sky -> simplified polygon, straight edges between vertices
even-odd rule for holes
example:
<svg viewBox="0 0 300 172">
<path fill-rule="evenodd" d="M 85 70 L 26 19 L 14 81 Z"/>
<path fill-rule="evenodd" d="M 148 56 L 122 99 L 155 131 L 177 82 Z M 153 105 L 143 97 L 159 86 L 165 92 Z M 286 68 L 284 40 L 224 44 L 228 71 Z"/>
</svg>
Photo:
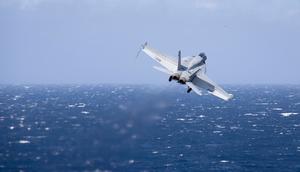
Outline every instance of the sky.
<svg viewBox="0 0 300 172">
<path fill-rule="evenodd" d="M 210 78 L 220 84 L 300 84 L 300 0 L 270 0 L 266 1 L 256 0 L 144 0 L 6 0 L 0 0 L 0 84 L 93 84 L 110 83 L 133 84 L 167 84 L 168 76 L 152 68 L 156 63 L 142 52 L 136 60 L 136 54 L 142 44 L 147 41 L 150 46 L 166 54 L 177 56 L 178 49 L 182 51 L 182 56 L 196 55 L 204 51 L 208 57 L 207 64 L 207 73 Z"/>
</svg>

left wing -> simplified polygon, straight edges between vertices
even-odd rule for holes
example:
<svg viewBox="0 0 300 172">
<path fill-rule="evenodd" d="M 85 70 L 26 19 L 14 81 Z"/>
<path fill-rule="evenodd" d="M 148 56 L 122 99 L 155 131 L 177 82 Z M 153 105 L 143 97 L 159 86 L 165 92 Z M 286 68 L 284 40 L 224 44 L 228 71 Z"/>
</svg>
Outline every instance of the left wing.
<svg viewBox="0 0 300 172">
<path fill-rule="evenodd" d="M 206 90 L 210 93 L 222 99 L 227 101 L 233 97 L 233 95 L 228 93 L 225 91 L 219 86 L 205 75 L 205 74 L 201 72 L 197 72 L 194 79 L 189 83 L 193 84 L 196 87 Z M 198 94 L 196 90 L 195 92 Z"/>
<path fill-rule="evenodd" d="M 173 73 L 177 71 L 177 61 L 173 58 L 167 55 L 165 55 L 150 47 L 149 47 L 146 42 L 142 47 L 142 51 L 144 52 L 152 58 L 159 63 L 169 71 Z"/>
</svg>

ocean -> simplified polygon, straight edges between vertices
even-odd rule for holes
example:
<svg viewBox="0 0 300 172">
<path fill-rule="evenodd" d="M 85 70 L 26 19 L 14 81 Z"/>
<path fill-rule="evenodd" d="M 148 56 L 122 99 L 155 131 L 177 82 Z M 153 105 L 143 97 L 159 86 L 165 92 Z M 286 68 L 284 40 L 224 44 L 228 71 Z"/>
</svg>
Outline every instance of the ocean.
<svg viewBox="0 0 300 172">
<path fill-rule="evenodd" d="M 227 102 L 210 95 L 197 96 L 193 93 L 186 94 L 186 88 L 174 86 L 134 85 L 118 85 L 0 85 L 0 171 L 18 171 L 23 172 L 30 171 L 82 171 L 86 172 L 119 171 L 168 171 L 172 172 L 181 171 L 300 171 L 300 85 L 228 85 L 223 88 L 236 96 L 232 100 Z"/>
</svg>

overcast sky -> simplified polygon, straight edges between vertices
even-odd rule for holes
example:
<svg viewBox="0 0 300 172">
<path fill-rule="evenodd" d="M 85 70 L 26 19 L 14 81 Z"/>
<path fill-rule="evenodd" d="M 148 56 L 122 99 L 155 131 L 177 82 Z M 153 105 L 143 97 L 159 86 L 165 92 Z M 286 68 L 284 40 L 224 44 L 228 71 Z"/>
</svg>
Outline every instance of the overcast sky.
<svg viewBox="0 0 300 172">
<path fill-rule="evenodd" d="M 154 62 L 143 53 L 136 61 L 135 56 L 141 44 L 148 41 L 151 46 L 167 54 L 176 56 L 178 50 L 181 49 L 183 56 L 194 55 L 204 51 L 208 57 L 208 76 L 218 83 L 237 84 L 300 84 L 300 0 L 270 0 L 266 1 L 256 0 L 150 0 L 0 0 L 0 83 L 26 84 L 69 83 L 151 83 L 162 84 L 167 83 L 168 76 L 153 69 Z"/>
</svg>

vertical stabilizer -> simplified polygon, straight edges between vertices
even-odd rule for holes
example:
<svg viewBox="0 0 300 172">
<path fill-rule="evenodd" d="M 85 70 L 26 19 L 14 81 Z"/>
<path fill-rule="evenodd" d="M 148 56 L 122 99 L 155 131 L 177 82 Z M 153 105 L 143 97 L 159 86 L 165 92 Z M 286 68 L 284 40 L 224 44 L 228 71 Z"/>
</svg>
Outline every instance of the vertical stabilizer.
<svg viewBox="0 0 300 172">
<path fill-rule="evenodd" d="M 179 49 L 178 54 L 178 63 L 177 70 L 181 70 L 182 69 L 181 60 L 181 52 Z"/>
</svg>

